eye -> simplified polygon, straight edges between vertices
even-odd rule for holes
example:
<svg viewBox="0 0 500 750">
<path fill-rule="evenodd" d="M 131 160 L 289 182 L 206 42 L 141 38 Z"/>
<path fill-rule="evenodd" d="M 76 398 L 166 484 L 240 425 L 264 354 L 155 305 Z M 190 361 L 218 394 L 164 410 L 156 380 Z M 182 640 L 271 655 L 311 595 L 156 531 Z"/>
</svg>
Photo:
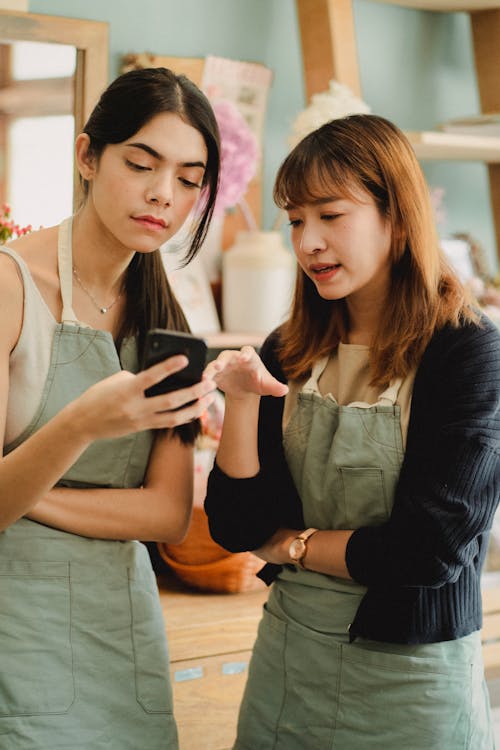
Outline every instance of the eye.
<svg viewBox="0 0 500 750">
<path fill-rule="evenodd" d="M 326 213 L 321 215 L 321 219 L 325 221 L 331 221 L 343 215 L 339 213 Z"/>
<path fill-rule="evenodd" d="M 192 189 L 200 189 L 201 185 L 198 184 L 185 178 L 181 177 L 182 178 L 179 178 L 181 183 L 186 187 Z"/>
<path fill-rule="evenodd" d="M 301 225 L 302 221 L 301 219 L 290 219 L 289 224 L 292 228 L 295 228 Z"/>
<path fill-rule="evenodd" d="M 140 172 L 145 171 L 150 171 L 151 168 L 146 166 L 140 165 L 131 161 L 127 159 L 126 158 L 125 162 L 128 167 L 133 170 L 136 171 Z"/>
</svg>

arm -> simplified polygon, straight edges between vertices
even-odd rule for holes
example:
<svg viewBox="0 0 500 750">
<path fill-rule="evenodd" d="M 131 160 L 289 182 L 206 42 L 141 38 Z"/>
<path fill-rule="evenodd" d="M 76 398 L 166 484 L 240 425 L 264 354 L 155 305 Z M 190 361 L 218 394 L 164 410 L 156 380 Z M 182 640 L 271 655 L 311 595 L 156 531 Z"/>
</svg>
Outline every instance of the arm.
<svg viewBox="0 0 500 750">
<path fill-rule="evenodd" d="M 164 433 L 157 438 L 150 459 L 144 485 L 137 489 L 81 489 L 59 488 L 52 489 L 32 510 L 27 516 L 33 520 L 73 533 L 94 538 L 115 539 L 141 539 L 179 544 L 187 532 L 191 515 L 193 491 L 193 447 L 184 445 L 173 433 Z"/>
<path fill-rule="evenodd" d="M 217 462 L 209 477 L 205 507 L 212 536 L 217 542 L 230 551 L 254 550 L 262 545 L 281 527 L 304 528 L 300 502 L 287 467 L 283 451 L 281 422 L 283 409 L 283 395 L 267 395 L 261 397 L 257 412 L 253 412 L 251 425 L 248 421 L 248 415 L 241 411 L 239 423 L 232 410 L 234 405 L 227 397 L 222 437 L 227 441 L 221 460 L 220 447 Z M 268 338 L 261 349 L 261 359 L 268 372 L 282 384 L 286 381 L 277 361 L 275 351 L 278 338 L 276 332 Z M 233 437 L 239 445 L 241 463 L 233 467 L 228 460 Z M 243 462 L 248 460 L 244 477 Z"/>
<path fill-rule="evenodd" d="M 406 454 L 397 488 L 393 512 L 388 522 L 378 527 L 364 527 L 353 532 L 347 547 L 347 565 L 352 577 L 363 584 L 376 586 L 383 579 L 387 585 L 438 587 L 457 580 L 464 568 L 479 558 L 500 497 L 500 335 L 487 321 L 482 329 L 471 326 L 458 330 L 446 330 L 435 336 L 424 356 L 415 381 Z"/>
</svg>

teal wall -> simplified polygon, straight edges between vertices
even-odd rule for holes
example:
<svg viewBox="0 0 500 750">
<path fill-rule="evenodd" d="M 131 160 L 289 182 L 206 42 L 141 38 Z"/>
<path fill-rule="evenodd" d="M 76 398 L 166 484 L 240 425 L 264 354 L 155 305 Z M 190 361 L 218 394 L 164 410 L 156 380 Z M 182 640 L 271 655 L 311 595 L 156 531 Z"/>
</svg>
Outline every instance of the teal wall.
<svg viewBox="0 0 500 750">
<path fill-rule="evenodd" d="M 237 59 L 262 62 L 273 70 L 274 76 L 266 118 L 264 177 L 264 228 L 270 228 L 276 214 L 272 202 L 272 180 L 277 167 L 287 151 L 286 136 L 293 118 L 305 105 L 300 44 L 294 0 L 128 0 L 30 0 L 29 11 L 107 21 L 110 25 L 110 74 L 114 77 L 118 73 L 121 55 L 128 52 L 141 52 L 198 57 L 210 54 Z M 375 113 L 388 117 L 405 129 L 429 129 L 447 118 L 478 113 L 479 105 L 475 83 L 469 22 L 467 13 L 443 14 L 411 10 L 368 0 L 353 0 L 363 98 Z M 454 163 L 425 163 L 424 169 L 430 185 L 445 187 L 446 232 L 468 231 L 481 243 L 489 256 L 492 268 L 496 267 L 496 250 L 490 208 L 486 167 L 482 164 Z"/>
</svg>

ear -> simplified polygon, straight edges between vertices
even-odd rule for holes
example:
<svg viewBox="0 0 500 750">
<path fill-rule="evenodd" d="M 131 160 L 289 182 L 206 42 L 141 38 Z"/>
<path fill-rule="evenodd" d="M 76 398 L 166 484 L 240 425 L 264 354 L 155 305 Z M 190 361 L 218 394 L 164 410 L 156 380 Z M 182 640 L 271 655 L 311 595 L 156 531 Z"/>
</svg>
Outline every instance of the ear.
<svg viewBox="0 0 500 750">
<path fill-rule="evenodd" d="M 90 153 L 90 138 L 86 133 L 82 133 L 77 136 L 75 144 L 75 156 L 78 169 L 83 179 L 90 181 L 96 173 L 96 161 L 95 156 Z"/>
</svg>

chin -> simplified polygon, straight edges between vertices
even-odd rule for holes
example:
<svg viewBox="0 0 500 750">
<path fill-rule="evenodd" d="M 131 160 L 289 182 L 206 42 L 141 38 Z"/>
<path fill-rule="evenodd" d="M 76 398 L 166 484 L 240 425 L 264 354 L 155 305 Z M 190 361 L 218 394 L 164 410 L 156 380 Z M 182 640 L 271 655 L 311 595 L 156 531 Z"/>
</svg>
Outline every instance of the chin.
<svg viewBox="0 0 500 750">
<path fill-rule="evenodd" d="M 318 295 L 326 301 L 337 301 L 345 298 L 346 294 L 342 292 L 336 292 L 325 290 L 326 289 L 321 290 L 317 288 Z"/>
</svg>

